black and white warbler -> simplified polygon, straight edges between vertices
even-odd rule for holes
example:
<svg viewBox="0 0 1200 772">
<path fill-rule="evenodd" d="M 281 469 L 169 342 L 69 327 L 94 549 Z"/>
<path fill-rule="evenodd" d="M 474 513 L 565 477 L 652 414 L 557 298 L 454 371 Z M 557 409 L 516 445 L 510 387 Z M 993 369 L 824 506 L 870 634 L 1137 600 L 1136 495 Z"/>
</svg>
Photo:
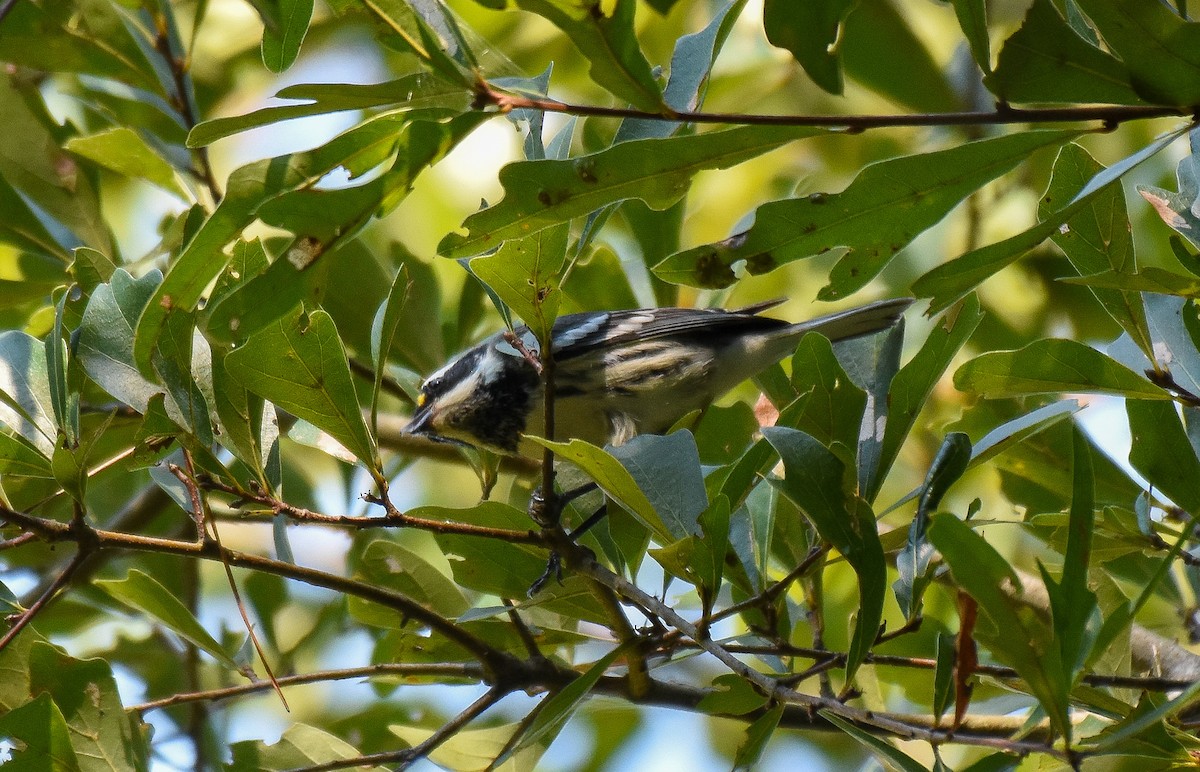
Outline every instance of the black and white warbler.
<svg viewBox="0 0 1200 772">
<path fill-rule="evenodd" d="M 895 325 L 911 299 L 886 300 L 794 324 L 757 314 L 780 303 L 776 300 L 737 310 L 665 308 L 570 314 L 557 319 L 551 332 L 554 369 L 556 439 L 581 438 L 597 444 L 620 444 L 640 433 L 662 433 L 691 411 L 703 408 L 743 381 L 791 353 L 806 333 L 815 331 L 834 341 L 866 335 Z M 417 409 L 405 431 L 439 440 L 464 443 L 508 454 L 538 451 L 530 444 L 522 446 L 522 433 L 541 434 L 543 419 L 542 381 L 531 359 L 499 332 L 458 356 L 432 375 L 422 384 Z M 513 333 L 528 351 L 536 352 L 537 342 L 529 328 L 519 327 Z"/>
</svg>

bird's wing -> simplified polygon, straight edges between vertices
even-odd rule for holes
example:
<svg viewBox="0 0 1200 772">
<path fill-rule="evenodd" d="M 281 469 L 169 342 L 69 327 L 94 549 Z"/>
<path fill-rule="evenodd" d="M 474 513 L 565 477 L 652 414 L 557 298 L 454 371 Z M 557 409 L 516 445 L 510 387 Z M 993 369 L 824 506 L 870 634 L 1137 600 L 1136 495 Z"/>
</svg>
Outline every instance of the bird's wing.
<svg viewBox="0 0 1200 772">
<path fill-rule="evenodd" d="M 715 309 L 664 308 L 573 314 L 557 318 L 552 333 L 555 360 L 563 361 L 582 355 L 627 344 L 634 341 L 643 341 L 672 336 L 704 336 L 776 330 L 788 327 L 786 321 L 753 315 L 777 303 L 755 305 L 745 311 L 731 311 Z"/>
</svg>

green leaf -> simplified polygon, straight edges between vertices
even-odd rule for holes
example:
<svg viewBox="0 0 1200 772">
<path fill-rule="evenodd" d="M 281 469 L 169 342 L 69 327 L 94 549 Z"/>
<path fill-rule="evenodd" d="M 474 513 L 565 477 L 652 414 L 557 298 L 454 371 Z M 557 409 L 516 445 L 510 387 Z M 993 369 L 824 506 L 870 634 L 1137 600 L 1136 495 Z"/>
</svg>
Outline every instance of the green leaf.
<svg viewBox="0 0 1200 772">
<path fill-rule="evenodd" d="M 374 378 L 371 405 L 371 430 L 377 434 L 378 405 L 388 360 L 413 283 L 406 268 L 402 265 L 396 273 L 385 301 L 379 307 L 373 319 L 371 334 L 371 352 L 373 364 Z"/>
<path fill-rule="evenodd" d="M 1122 187 L 1117 180 L 1097 192 L 1085 207 L 1072 216 L 1051 237 L 1081 276 L 1094 274 L 1109 270 L 1127 273 L 1137 270 L 1132 237 Z M 1044 220 L 1054 220 L 1054 210 L 1061 206 L 1061 202 L 1070 200 L 1104 169 L 1082 148 L 1071 142 L 1060 151 L 1048 190 L 1039 203 L 1039 217 Z M 1146 316 L 1141 297 L 1135 292 L 1106 290 L 1092 285 L 1093 294 L 1106 310 L 1149 356 L 1152 349 L 1147 330 Z"/>
<path fill-rule="evenodd" d="M 916 19 L 891 0 L 857 0 L 856 6 L 846 18 L 838 46 L 844 58 L 844 70 L 853 80 L 875 91 L 890 100 L 918 112 L 948 112 L 962 109 L 962 103 L 938 60 L 932 55 L 923 38 L 915 34 L 910 23 Z M 880 56 L 880 51 L 887 51 L 887 56 Z"/>
<path fill-rule="evenodd" d="M 57 430 L 49 372 L 43 342 L 19 330 L 0 331 L 0 422 L 12 429 L 48 458 L 56 447 Z"/>
<path fill-rule="evenodd" d="M 1178 232 L 1194 246 L 1200 246 L 1200 213 L 1192 211 L 1192 205 L 1200 195 L 1200 144 L 1200 133 L 1194 130 L 1190 134 L 1191 153 L 1178 162 L 1176 174 L 1178 191 L 1171 191 L 1152 186 L 1141 185 L 1137 187 L 1139 193 L 1156 211 L 1166 224 Z M 1183 261 L 1186 267 L 1189 261 Z"/>
<path fill-rule="evenodd" d="M 153 577 L 137 569 L 130 569 L 125 578 L 120 580 L 93 580 L 95 585 L 118 601 L 138 611 L 145 613 L 189 642 L 206 652 L 231 671 L 237 671 L 239 666 L 215 639 L 210 635 L 181 601 Z"/>
<path fill-rule="evenodd" d="M 210 283 L 219 276 L 232 257 L 224 249 L 254 220 L 259 208 L 268 201 L 290 190 L 313 185 L 334 169 L 342 167 L 353 176 L 358 176 L 390 159 L 395 151 L 397 135 L 412 118 L 406 115 L 384 114 L 350 129 L 317 149 L 254 162 L 239 168 L 229 176 L 224 198 L 179 254 L 138 321 L 134 347 L 134 361 L 142 374 L 152 374 L 151 359 L 168 316 L 174 309 L 186 313 L 194 309 Z"/>
<path fill-rule="evenodd" d="M 875 640 L 882 620 L 886 583 L 886 564 L 873 513 L 866 502 L 846 490 L 845 463 L 809 434 L 784 427 L 765 427 L 762 434 L 780 454 L 785 473 L 782 481 L 771 480 L 773 484 L 799 507 L 816 528 L 822 539 L 838 550 L 856 572 L 859 586 L 859 609 L 846 661 L 846 682 L 850 682 Z"/>
<path fill-rule="evenodd" d="M 953 358 L 978 326 L 983 317 L 977 296 L 971 295 L 958 309 L 948 314 L 932 329 L 916 355 L 900 370 L 892 381 L 887 400 L 889 410 L 880 452 L 879 479 L 885 478 L 895 461 L 904 442 L 938 382 Z"/>
<path fill-rule="evenodd" d="M 138 133 L 128 126 L 119 126 L 89 135 L 72 138 L 63 146 L 66 150 L 123 176 L 145 180 L 182 199 L 187 199 L 188 195 L 182 186 L 173 167 Z"/>
<path fill-rule="evenodd" d="M 956 388 L 992 398 L 1043 393 L 1078 392 L 1103 393 L 1136 398 L 1168 400 L 1171 396 L 1167 392 L 1100 352 L 1080 342 L 1062 339 L 1039 339 L 1016 351 L 997 351 L 985 353 L 961 366 L 953 376 Z"/>
<path fill-rule="evenodd" d="M 1094 289 L 1117 290 L 1127 294 L 1138 292 L 1180 296 L 1187 298 L 1200 298 L 1200 279 L 1193 275 L 1183 275 L 1159 267 L 1147 266 L 1134 273 L 1123 273 L 1109 270 L 1093 274 L 1076 277 L 1063 277 L 1056 280 L 1064 283 L 1088 286 Z"/>
<path fill-rule="evenodd" d="M 154 368 L 166 387 L 168 399 L 166 405 L 168 414 L 197 439 L 201 447 L 210 447 L 214 440 L 208 402 L 192 374 L 193 360 L 193 338 L 197 338 L 201 347 L 206 345 L 204 339 L 198 336 L 194 327 L 194 315 L 174 314 L 168 317 L 166 327 L 153 356 Z"/>
<path fill-rule="evenodd" d="M 1194 394 L 1200 393 L 1200 353 L 1197 349 L 1196 334 L 1200 325 L 1195 302 L 1174 297 L 1159 295 L 1146 295 L 1145 300 L 1146 316 L 1149 329 L 1150 345 L 1155 369 L 1168 372 L 1175 384 Z"/>
<path fill-rule="evenodd" d="M 1003 101 L 1020 102 L 1143 104 L 1130 82 L 1130 73 L 1121 61 L 1081 38 L 1066 22 L 1050 0 L 1035 0 L 1019 30 L 1006 41 L 1000 52 L 996 70 L 984 79 L 990 91 Z"/>
<path fill-rule="evenodd" d="M 916 514 L 910 526 L 906 543 L 896 557 L 898 577 L 893 587 L 899 606 L 909 621 L 920 615 L 922 596 L 932 577 L 929 571 L 933 551 L 926 538 L 928 521 L 946 491 L 966 470 L 970 461 L 972 448 L 968 437 L 959 431 L 947 434 L 932 463 L 923 484 Z"/>
<path fill-rule="evenodd" d="M 691 567 L 704 587 L 714 596 L 721 586 L 724 569 L 724 563 L 729 545 L 731 511 L 729 501 L 723 496 L 717 496 L 699 518 L 703 536 L 697 540 L 697 544 L 691 556 Z"/>
<path fill-rule="evenodd" d="M 536 709 L 532 720 L 517 742 L 507 749 L 493 762 L 497 767 L 524 749 L 539 745 L 549 746 L 602 677 L 619 657 L 627 653 L 633 641 L 614 648 L 601 658 L 590 665 L 586 671 L 541 702 Z"/>
<path fill-rule="evenodd" d="M 626 509 L 655 534 L 667 545 L 678 538 L 659 516 L 650 500 L 638 485 L 629 470 L 611 454 L 602 449 L 583 440 L 573 439 L 568 442 L 554 442 L 538 437 L 527 435 L 528 439 L 554 451 L 555 455 L 581 468 L 608 496 Z"/>
<path fill-rule="evenodd" d="M 145 767 L 139 764 L 142 737 L 136 737 L 123 709 L 111 668 L 105 660 L 98 658 L 83 660 L 73 658 L 46 642 L 36 642 L 30 650 L 30 690 L 32 694 L 48 693 L 59 709 L 72 735 L 72 746 L 81 762 L 81 769 L 85 772 L 92 770 L 131 770 Z"/>
<path fill-rule="evenodd" d="M 634 23 L 636 0 L 618 0 L 603 4 L 578 0 L 515 0 L 518 8 L 544 16 L 565 33 L 591 64 L 590 75 L 595 82 L 639 110 L 657 113 L 662 109 L 662 93 L 638 44 Z"/>
<path fill-rule="evenodd" d="M 372 470 L 378 470 L 377 450 L 362 415 L 350 373 L 347 357 L 334 323 L 326 312 L 319 310 L 306 314 L 298 308 L 294 313 L 263 329 L 225 357 L 225 367 L 250 391 L 318 427 L 343 445 Z"/>
<path fill-rule="evenodd" d="M 242 115 L 211 119 L 197 124 L 188 134 L 187 145 L 192 148 L 203 147 L 228 136 L 259 127 L 297 118 L 390 105 L 405 110 L 442 110 L 446 116 L 458 114 L 469 109 L 470 94 L 462 86 L 448 82 L 429 72 L 420 72 L 378 84 L 297 84 L 284 88 L 275 95 L 279 99 L 310 100 L 308 104 L 293 104 L 267 107 Z"/>
<path fill-rule="evenodd" d="M 701 470 L 698 451 L 693 435 L 687 431 L 678 431 L 665 436 L 640 435 L 608 451 L 628 472 L 639 490 L 644 493 L 655 513 L 657 521 L 664 524 L 674 540 L 700 534 L 699 517 L 709 506 Z"/>
<path fill-rule="evenodd" d="M 334 735 L 317 728 L 303 724 L 295 724 L 288 727 L 276 743 L 269 744 L 259 740 L 248 740 L 231 744 L 232 762 L 225 769 L 229 772 L 277 772 L 356 758 L 362 754 L 357 748 Z"/>
<path fill-rule="evenodd" d="M 843 192 L 770 202 L 758 208 L 753 227 L 724 241 L 679 252 L 654 267 L 655 274 L 670 282 L 710 288 L 727 287 L 736 280 L 733 265 L 744 260 L 746 273 L 756 275 L 768 272 L 784 264 L 844 247 L 848 250 L 832 270 L 830 283 L 818 293 L 821 300 L 839 299 L 868 284 L 911 239 L 943 218 L 954 206 L 983 185 L 1015 167 L 1037 149 L 1063 143 L 1078 133 L 1074 131 L 1034 131 L 978 141 L 931 153 L 889 159 L 866 166 Z"/>
<path fill-rule="evenodd" d="M 69 728 L 60 710 L 49 693 L 41 693 L 35 699 L 0 716 L 0 736 L 6 739 L 12 748 L 11 757 L 4 765 L 14 772 L 78 772 L 80 768 L 77 756 L 72 746 Z"/>
<path fill-rule="evenodd" d="M 1175 503 L 1189 512 L 1200 512 L 1200 461 L 1192 450 L 1186 433 L 1173 403 L 1130 399 L 1126 403 L 1131 439 L 1129 462 L 1154 488 L 1167 496 Z"/>
<path fill-rule="evenodd" d="M 978 602 L 980 609 L 991 623 L 991 629 L 977 627 L 976 634 L 998 660 L 1017 670 L 1033 696 L 1037 698 L 1056 730 L 1069 736 L 1068 698 L 1059 650 L 1050 644 L 1051 632 L 1029 613 L 1029 609 L 1008 593 L 1020 593 L 1021 584 L 1017 575 L 1001 555 L 967 525 L 947 512 L 932 517 L 927 535 L 949 566 L 957 583 Z"/>
<path fill-rule="evenodd" d="M 751 724 L 747 727 L 744 741 L 739 747 L 734 759 L 734 770 L 750 770 L 757 764 L 766 748 L 767 744 L 777 728 L 783 714 L 785 707 L 783 703 L 778 703 L 766 711 Z"/>
<path fill-rule="evenodd" d="M 629 141 L 571 160 L 544 159 L 507 164 L 498 175 L 506 196 L 498 203 L 469 216 L 464 222 L 468 235 L 451 234 L 439 246 L 439 253 L 449 257 L 471 256 L 496 247 L 504 240 L 526 236 L 539 230 L 586 215 L 610 203 L 636 197 L 655 209 L 666 209 L 686 194 L 692 177 L 701 170 L 727 168 L 796 140 L 826 133 L 812 128 L 749 126 L 700 134 Z"/>
<path fill-rule="evenodd" d="M 70 287 L 61 296 L 56 304 L 54 324 L 45 344 L 45 356 L 48 367 L 48 382 L 55 419 L 64 447 L 73 448 L 78 444 L 80 428 L 79 402 L 80 394 L 68 385 L 68 370 L 73 370 L 68 355 L 68 349 L 64 336 L 63 318 L 66 305 L 75 289 Z"/>
<path fill-rule="evenodd" d="M 968 42 L 974 59 L 976 63 L 986 75 L 992 71 L 991 64 L 990 43 L 987 26 L 986 0 L 951 0 L 961 29 Z"/>
<path fill-rule="evenodd" d="M 1061 580 L 1057 583 L 1047 582 L 1055 634 L 1068 680 L 1065 688 L 1072 689 L 1077 674 L 1081 672 L 1090 654 L 1100 625 L 1099 610 L 1096 596 L 1088 586 L 1088 577 L 1095 527 L 1095 487 L 1090 448 L 1080 428 L 1073 427 L 1073 492 Z"/>
<path fill-rule="evenodd" d="M 833 352 L 831 343 L 821 334 L 809 333 L 802 338 L 792 359 L 792 385 L 804 401 L 802 410 L 789 425 L 806 433 L 826 447 L 839 443 L 847 448 L 856 448 L 861 433 L 863 413 L 868 397 L 847 375 Z"/>
<path fill-rule="evenodd" d="M 49 458 L 19 435 L 11 435 L 0 431 L 0 476 L 23 476 L 53 479 Z"/>
<path fill-rule="evenodd" d="M 288 69 L 295 61 L 309 26 L 314 6 L 313 0 L 279 0 L 278 17 L 278 27 L 264 26 L 261 48 L 262 59 L 266 67 L 273 72 L 280 73 Z"/>
<path fill-rule="evenodd" d="M 558 276 L 566 256 L 569 230 L 565 222 L 529 236 L 507 241 L 493 254 L 470 260 L 471 271 L 493 291 L 514 312 L 530 327 L 542 345 L 549 340 L 551 328 L 556 317 L 561 295 L 558 285 Z"/>
<path fill-rule="evenodd" d="M 904 772 L 926 772 L 926 766 L 892 745 L 888 740 L 866 731 L 855 725 L 841 718 L 831 711 L 822 710 L 817 713 L 853 738 L 869 750 L 889 767 Z"/>
<path fill-rule="evenodd" d="M 79 328 L 78 355 L 83 368 L 90 378 L 111 395 L 142 413 L 146 412 L 151 396 L 163 391 L 161 387 L 150 382 L 139 373 L 133 361 L 134 331 L 139 317 L 163 277 L 156 269 L 136 280 L 123 269 L 117 269 L 110 282 L 96 287 L 88 301 Z"/>
<path fill-rule="evenodd" d="M 446 741 L 439 744 L 429 755 L 429 760 L 445 769 L 462 770 L 480 770 L 491 769 L 491 762 L 503 752 L 517 732 L 521 731 L 522 724 L 514 723 L 479 729 L 466 729 L 452 734 Z M 535 744 L 527 747 L 495 769 L 499 772 L 526 772 L 537 768 L 537 763 L 547 749 L 547 745 Z M 422 728 L 390 725 L 390 731 L 410 745 L 415 746 L 426 740 L 433 734 L 432 730 Z"/>
<path fill-rule="evenodd" d="M 928 272 L 912 283 L 912 290 L 916 296 L 932 298 L 929 314 L 937 313 L 947 308 L 992 275 L 1005 267 L 1058 231 L 1062 224 L 1082 209 L 1107 186 L 1172 143 L 1189 128 L 1185 126 L 1161 135 L 1148 145 L 1098 173 L 1069 201 L 1062 205 L 1049 217 L 1031 228 L 1004 240 L 975 249 Z"/>
<path fill-rule="evenodd" d="M 1110 48 L 1128 67 L 1134 89 L 1148 101 L 1160 104 L 1188 106 L 1200 103 L 1200 23 L 1184 21 L 1171 7 L 1155 0 L 1123 0 L 1119 4 L 1104 0 L 1075 0 Z"/>
<path fill-rule="evenodd" d="M 435 551 L 426 556 L 388 539 L 378 538 L 370 542 L 362 552 L 355 576 L 373 586 L 381 586 L 400 592 L 445 617 L 458 617 L 471 607 L 460 589 L 451 579 L 451 568 L 449 562 Z M 353 596 L 349 598 L 350 612 L 357 618 L 370 624 L 387 627 L 403 627 L 408 621 L 393 609 L 388 609 Z"/>
<path fill-rule="evenodd" d="M 814 0 L 810 2 L 794 3 L 787 0 L 765 0 L 763 8 L 763 25 L 768 39 L 774 46 L 788 50 L 813 81 L 829 94 L 841 94 L 843 89 L 840 52 L 838 45 L 843 22 L 858 0 Z"/>
<path fill-rule="evenodd" d="M 37 210 L 40 221 L 47 216 L 71 234 L 61 239 L 68 248 L 85 245 L 112 254 L 112 236 L 100 210 L 99 196 L 91 175 L 83 173 L 78 162 L 60 148 L 55 132 L 61 128 L 46 111 L 39 95 L 27 99 L 16 86 L 20 79 L 0 78 L 0 103 L 6 107 L 0 114 L 0 176 Z M 0 50 L 4 49 L 3 40 L 16 35 L 15 28 L 6 22 L 0 42 Z M 40 31 L 32 34 L 39 40 L 43 37 Z M 59 67 L 51 66 L 51 71 L 61 71 Z M 62 252 L 60 247 L 52 255 Z"/>
<path fill-rule="evenodd" d="M 303 243 L 294 243 L 292 248 L 276 259 L 264 270 L 222 296 L 210 309 L 206 331 L 213 342 L 230 343 L 243 340 L 285 316 L 303 302 L 315 305 L 319 302 L 331 266 L 335 261 L 333 254 L 325 255 L 318 246 L 315 255 L 305 249 Z M 262 243 L 255 241 L 254 249 L 262 251 Z M 239 242 L 237 249 L 246 243 Z"/>
</svg>

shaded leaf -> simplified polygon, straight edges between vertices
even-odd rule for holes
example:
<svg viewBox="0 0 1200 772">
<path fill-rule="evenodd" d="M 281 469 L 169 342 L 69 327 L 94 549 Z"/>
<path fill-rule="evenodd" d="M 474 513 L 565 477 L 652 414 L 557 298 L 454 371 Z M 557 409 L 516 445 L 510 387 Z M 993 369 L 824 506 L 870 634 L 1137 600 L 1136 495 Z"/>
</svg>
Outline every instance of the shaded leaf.
<svg viewBox="0 0 1200 772">
<path fill-rule="evenodd" d="M 843 88 L 839 45 L 843 20 L 857 4 L 857 0 L 815 0 L 811 2 L 793 3 L 786 0 L 766 0 L 763 5 L 763 25 L 767 38 L 773 45 L 788 50 L 813 81 L 828 93 L 841 95 Z"/>
<path fill-rule="evenodd" d="M 543 16 L 564 32 L 591 64 L 590 75 L 595 82 L 638 109 L 658 113 L 662 105 L 661 91 L 638 44 L 634 24 L 636 0 L 619 0 L 602 4 L 577 0 L 516 0 L 517 7 Z"/>
<path fill-rule="evenodd" d="M 269 744 L 260 740 L 250 740 L 233 743 L 230 747 L 233 761 L 225 768 L 230 772 L 276 772 L 356 758 L 362 754 L 354 746 L 323 730 L 304 724 L 294 724 L 286 729 L 276 743 Z M 374 768 L 364 766 L 348 768 Z"/>
<path fill-rule="evenodd" d="M 744 740 L 738 749 L 734 759 L 734 770 L 740 770 L 751 769 L 757 764 L 779 724 L 785 707 L 783 703 L 779 703 L 767 710 L 763 714 L 747 727 Z"/>
<path fill-rule="evenodd" d="M 140 315 L 162 279 L 159 271 L 152 271 L 136 280 L 123 269 L 118 269 L 112 276 L 111 282 L 95 288 L 85 309 L 79 329 L 78 356 L 88 376 L 110 394 L 142 413 L 146 411 L 151 397 L 163 389 L 149 381 L 140 374 L 133 361 L 134 333 Z"/>
<path fill-rule="evenodd" d="M 956 583 L 974 598 L 991 623 L 991 630 L 977 629 L 977 637 L 986 642 L 993 655 L 1000 661 L 1017 670 L 1058 731 L 1069 733 L 1067 691 L 1064 687 L 1063 666 L 1057 648 L 1047 645 L 1051 632 L 1028 614 L 1028 609 L 1011 595 L 1020 591 L 1020 581 L 1007 561 L 967 525 L 947 512 L 933 516 L 927 532 L 930 540 L 942 555 L 952 572 Z"/>
<path fill-rule="evenodd" d="M 1035 0 L 1019 30 L 1003 44 L 995 72 L 985 77 L 985 85 L 1000 99 L 1013 102 L 1034 102 L 1138 104 L 1144 103 L 1130 83 L 1130 73 L 1121 61 L 1080 37 L 1063 18 L 1050 0 Z"/>
<path fill-rule="evenodd" d="M 940 323 L 933 328 L 917 353 L 896 375 L 892 381 L 887 400 L 889 411 L 881 446 L 878 475 L 880 479 L 886 476 L 934 388 L 951 361 L 983 319 L 977 295 L 971 295 L 958 310 L 946 315 Z"/>
<path fill-rule="evenodd" d="M 884 555 L 873 514 L 865 501 L 845 490 L 845 464 L 827 448 L 806 433 L 782 427 L 763 428 L 763 435 L 779 453 L 786 472 L 782 481 L 771 481 L 810 519 L 822 538 L 842 553 L 857 575 L 859 586 L 859 609 L 846 662 L 846 681 L 850 681 L 875 640 L 882 619 L 886 582 L 886 569 Z"/>
<path fill-rule="evenodd" d="M 1133 86 L 1139 95 L 1154 103 L 1187 106 L 1200 102 L 1200 23 L 1185 21 L 1168 5 L 1152 0 L 1124 0 L 1117 4 L 1103 0 L 1075 0 L 1110 48 L 1119 56 L 1129 70 Z"/>
<path fill-rule="evenodd" d="M 701 531 L 698 519 L 709 505 L 702 476 L 698 451 L 694 438 L 689 431 L 679 431 L 665 436 L 639 435 L 623 445 L 611 448 L 609 452 L 627 470 L 639 489 L 643 492 L 657 515 L 657 519 L 664 524 L 674 539 L 700 535 Z"/>
<path fill-rule="evenodd" d="M 276 73 L 280 73 L 289 68 L 296 60 L 300 48 L 308 29 L 314 6 L 313 0 L 278 0 L 278 26 L 265 25 L 261 45 L 262 60 L 268 69 Z"/>
<path fill-rule="evenodd" d="M 1147 399 L 1171 399 L 1168 393 L 1104 354 L 1082 343 L 1063 339 L 1039 339 L 1017 351 L 997 351 L 985 353 L 961 366 L 954 375 L 955 388 L 993 397 L 1043 393 L 1082 392 L 1105 393 Z"/>
<path fill-rule="evenodd" d="M 1189 512 L 1200 512 L 1200 461 L 1192 450 L 1184 428 L 1173 403 L 1129 398 L 1126 403 L 1131 439 L 1129 462 L 1152 486 Z"/>
<path fill-rule="evenodd" d="M 674 254 L 655 267 L 655 273 L 669 282 L 719 289 L 735 282 L 734 264 L 745 260 L 745 271 L 752 275 L 766 273 L 786 263 L 842 248 L 848 250 L 831 271 L 829 284 L 817 295 L 823 300 L 839 299 L 868 284 L 909 241 L 944 217 L 960 201 L 985 184 L 1015 167 L 1038 148 L 1060 144 L 1077 135 L 1075 131 L 1033 131 L 974 142 L 939 151 L 884 160 L 865 167 L 842 193 L 814 194 L 804 198 L 773 201 L 758 208 L 752 228 L 723 241 Z"/>
<path fill-rule="evenodd" d="M 967 469 L 971 456 L 971 444 L 967 436 L 959 431 L 947 434 L 932 463 L 923 484 L 916 514 L 910 526 L 906 542 L 896 558 L 898 577 L 893 587 L 899 605 L 908 620 L 915 619 L 921 613 L 921 598 L 932 577 L 929 571 L 933 550 L 925 537 L 929 519 L 946 491 Z"/>
</svg>

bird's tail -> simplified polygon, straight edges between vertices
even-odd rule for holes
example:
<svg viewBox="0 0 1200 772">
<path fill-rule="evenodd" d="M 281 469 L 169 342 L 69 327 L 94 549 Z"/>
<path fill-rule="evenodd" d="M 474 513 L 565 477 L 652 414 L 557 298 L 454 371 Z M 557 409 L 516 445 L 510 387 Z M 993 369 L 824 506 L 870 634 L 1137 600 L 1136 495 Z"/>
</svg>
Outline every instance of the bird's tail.
<svg viewBox="0 0 1200 772">
<path fill-rule="evenodd" d="M 914 300 L 910 298 L 899 298 L 879 301 L 862 306 L 801 322 L 792 326 L 789 331 L 793 334 L 806 333 L 812 331 L 818 332 L 832 341 L 836 341 L 854 338 L 880 331 L 895 325 L 903 313 Z"/>
</svg>

